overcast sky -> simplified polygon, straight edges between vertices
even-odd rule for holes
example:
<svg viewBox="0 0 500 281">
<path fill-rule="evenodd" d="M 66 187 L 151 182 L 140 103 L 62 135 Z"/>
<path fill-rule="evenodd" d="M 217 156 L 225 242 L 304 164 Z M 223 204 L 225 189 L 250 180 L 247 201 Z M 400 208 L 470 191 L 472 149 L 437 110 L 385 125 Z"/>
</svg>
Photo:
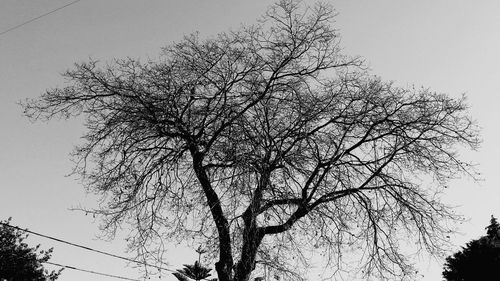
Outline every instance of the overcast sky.
<svg viewBox="0 0 500 281">
<path fill-rule="evenodd" d="M 242 22 L 253 23 L 273 1 L 213 0 L 141 0 L 82 0 L 74 4 L 0 36 L 0 220 L 13 216 L 13 224 L 80 244 L 125 256 L 125 243 L 119 237 L 109 243 L 95 238 L 99 234 L 98 222 L 80 212 L 70 211 L 72 207 L 93 206 L 95 197 L 86 195 L 77 178 L 64 176 L 71 172 L 72 165 L 69 156 L 73 146 L 79 143 L 83 129 L 78 120 L 30 123 L 22 114 L 22 108 L 15 103 L 26 98 L 34 98 L 48 88 L 64 85 L 60 73 L 71 67 L 74 62 L 81 62 L 93 58 L 103 61 L 126 57 L 154 59 L 162 47 L 180 40 L 183 35 L 199 30 L 201 37 L 214 35 L 218 32 L 238 27 Z M 452 182 L 444 197 L 445 202 L 458 206 L 456 210 L 470 220 L 458 227 L 463 234 L 452 238 L 457 246 L 486 233 L 484 228 L 489 222 L 490 214 L 500 216 L 500 180 L 497 162 L 500 158 L 499 131 L 500 109 L 498 108 L 500 67 L 500 1 L 432 0 L 364 0 L 331 0 L 338 13 L 335 26 L 340 32 L 345 54 L 363 56 L 374 74 L 403 86 L 422 86 L 457 97 L 465 93 L 471 106 L 471 115 L 481 124 L 484 142 L 480 151 L 476 153 L 464 152 L 466 158 L 478 163 L 484 181 L 477 183 L 469 179 L 459 179 Z M 131 278 L 139 277 L 140 273 L 119 260 L 43 239 L 32 239 L 44 247 L 54 247 L 53 262 Z M 64 0 L 0 0 L 0 32 L 72 2 Z M 195 256 L 193 251 L 171 248 L 164 258 L 171 268 L 177 268 L 184 263 L 192 263 Z M 422 280 L 440 280 L 442 262 L 423 258 L 419 263 Z M 59 281 L 116 280 L 66 269 Z M 176 280 L 167 275 L 161 280 Z"/>
</svg>

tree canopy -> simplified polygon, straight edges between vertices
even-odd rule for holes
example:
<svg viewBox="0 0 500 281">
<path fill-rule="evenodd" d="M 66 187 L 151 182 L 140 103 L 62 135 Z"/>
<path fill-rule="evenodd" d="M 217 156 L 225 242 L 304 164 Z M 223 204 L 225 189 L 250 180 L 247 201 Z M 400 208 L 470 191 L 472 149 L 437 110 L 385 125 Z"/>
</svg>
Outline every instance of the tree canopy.
<svg viewBox="0 0 500 281">
<path fill-rule="evenodd" d="M 462 173 L 474 175 L 473 167 L 459 158 L 459 148 L 476 149 L 479 143 L 477 127 L 468 114 L 465 98 L 457 99 L 422 88 L 402 88 L 368 74 L 361 59 L 341 54 L 339 35 L 333 25 L 334 10 L 327 4 L 305 7 L 300 1 L 282 0 L 271 7 L 258 23 L 202 40 L 197 34 L 189 35 L 179 42 L 165 47 L 157 60 L 145 62 L 133 59 L 117 59 L 106 65 L 93 61 L 80 63 L 65 73 L 69 85 L 49 90 L 40 97 L 23 103 L 26 114 L 33 119 L 85 116 L 84 142 L 73 151 L 76 162 L 75 174 L 80 175 L 88 190 L 102 195 L 101 208 L 95 211 L 103 219 L 103 228 L 111 233 L 124 223 L 134 227 L 128 242 L 145 257 L 163 253 L 163 241 L 181 241 L 207 245 L 220 281 L 248 280 L 253 271 L 266 267 L 294 280 L 299 280 L 310 262 L 311 255 L 321 255 L 328 266 L 371 274 L 402 277 L 414 272 L 399 242 L 407 238 L 434 255 L 440 253 L 450 230 L 443 221 L 458 219 L 452 210 L 441 202 L 438 195 L 448 180 Z M 359 261 L 346 265 L 345 252 L 358 252 Z"/>
<path fill-rule="evenodd" d="M 476 280 L 493 281 L 499 279 L 500 257 L 500 239 L 499 235 L 500 227 L 495 217 L 492 216 L 489 227 L 486 227 L 487 235 L 475 240 L 469 242 L 459 251 L 446 259 L 443 272 L 443 276 L 446 281 L 471 281 Z"/>
<path fill-rule="evenodd" d="M 44 268 L 42 264 L 50 259 L 52 251 L 52 248 L 47 250 L 41 250 L 39 245 L 31 247 L 23 241 L 29 236 L 20 230 L 9 226 L 11 219 L 3 221 L 0 225 L 0 279 L 4 279 L 10 281 L 24 281 L 28 280 L 33 281 L 43 281 L 56 280 L 59 276 L 61 271 L 52 271 L 50 272 Z"/>
</svg>

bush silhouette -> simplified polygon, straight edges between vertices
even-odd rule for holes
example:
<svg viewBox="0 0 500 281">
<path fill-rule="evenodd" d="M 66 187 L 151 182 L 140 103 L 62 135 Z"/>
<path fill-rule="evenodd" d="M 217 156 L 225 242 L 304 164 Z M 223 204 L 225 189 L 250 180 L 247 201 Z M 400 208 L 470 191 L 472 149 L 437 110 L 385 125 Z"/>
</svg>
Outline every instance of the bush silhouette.
<svg viewBox="0 0 500 281">
<path fill-rule="evenodd" d="M 499 280 L 498 272 L 500 268 L 500 237 L 499 233 L 500 227 L 495 217 L 491 217 L 490 224 L 487 228 L 487 235 L 475 240 L 470 241 L 462 250 L 448 257 L 444 267 L 443 276 L 446 281 L 472 281 L 474 280 L 489 281 Z"/>
</svg>

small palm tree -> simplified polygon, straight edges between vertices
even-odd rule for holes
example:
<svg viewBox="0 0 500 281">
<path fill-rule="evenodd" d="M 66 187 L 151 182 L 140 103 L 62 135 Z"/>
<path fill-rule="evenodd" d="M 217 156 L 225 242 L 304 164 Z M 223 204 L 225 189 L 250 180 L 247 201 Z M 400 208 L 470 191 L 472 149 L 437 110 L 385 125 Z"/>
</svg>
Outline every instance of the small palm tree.
<svg viewBox="0 0 500 281">
<path fill-rule="evenodd" d="M 196 280 L 200 280 L 205 279 L 211 276 L 210 271 L 212 270 L 210 269 L 202 266 L 199 261 L 195 261 L 194 265 L 189 265 L 185 264 L 183 269 L 177 270 L 177 274 L 173 273 L 178 279 L 182 281 L 182 279 L 180 279 L 176 276 L 179 274 L 190 279 Z"/>
<path fill-rule="evenodd" d="M 183 269 L 177 270 L 178 271 L 172 274 L 180 281 L 199 280 L 205 279 L 211 276 L 210 271 L 212 270 L 201 265 L 200 258 L 201 260 L 201 255 L 206 252 L 200 247 L 195 251 L 198 253 L 199 257 L 197 261 L 192 265 L 189 265 L 185 264 Z M 214 281 L 218 279 L 213 279 L 209 281 Z"/>
</svg>

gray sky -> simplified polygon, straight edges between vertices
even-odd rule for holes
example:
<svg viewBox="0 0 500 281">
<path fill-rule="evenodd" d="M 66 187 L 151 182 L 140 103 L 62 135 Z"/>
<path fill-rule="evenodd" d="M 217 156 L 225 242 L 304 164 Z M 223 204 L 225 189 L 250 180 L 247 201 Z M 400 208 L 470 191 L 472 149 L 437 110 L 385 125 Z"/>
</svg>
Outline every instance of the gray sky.
<svg viewBox="0 0 500 281">
<path fill-rule="evenodd" d="M 98 233 L 97 222 L 82 213 L 67 210 L 80 205 L 92 206 L 95 201 L 92 195 L 87 195 L 75 177 L 64 177 L 72 170 L 69 154 L 82 133 L 82 127 L 78 120 L 33 124 L 23 117 L 21 108 L 16 104 L 19 100 L 36 97 L 48 88 L 64 85 L 60 74 L 74 63 L 92 58 L 104 61 L 114 58 L 129 57 L 147 59 L 156 57 L 161 47 L 181 39 L 185 35 L 198 30 L 203 38 L 236 27 L 243 22 L 252 23 L 273 1 L 213 0 L 150 0 L 144 1 L 122 0 L 82 0 L 70 6 L 0 36 L 0 179 L 0 220 L 12 216 L 15 224 L 32 230 L 124 256 L 125 245 L 119 237 L 110 243 L 95 238 Z M 454 179 L 444 197 L 445 202 L 458 206 L 457 211 L 471 220 L 458 228 L 464 234 L 451 238 L 458 245 L 484 234 L 491 214 L 499 216 L 500 174 L 496 169 L 500 153 L 497 140 L 500 136 L 498 123 L 500 112 L 498 108 L 500 66 L 500 1 L 434 0 L 411 1 L 407 0 L 337 0 L 332 2 L 338 13 L 335 26 L 339 29 L 346 54 L 363 56 L 371 67 L 373 73 L 401 85 L 423 86 L 458 97 L 463 93 L 467 95 L 473 116 L 481 125 L 484 142 L 479 153 L 465 153 L 465 157 L 478 163 L 484 180 L 479 184 L 467 179 Z M 134 278 L 141 275 L 136 269 L 128 268 L 119 260 L 99 255 L 44 239 L 32 239 L 44 247 L 55 247 L 53 262 Z M 71 2 L 64 0 L 0 0 L 0 32 Z M 165 257 L 174 269 L 185 263 L 191 263 L 195 256 L 193 251 L 172 248 Z M 422 258 L 420 271 L 424 276 L 421 280 L 440 280 L 442 262 Z M 66 270 L 59 280 L 64 281 L 103 280 L 119 280 Z M 168 275 L 161 280 L 176 280 Z"/>
</svg>

